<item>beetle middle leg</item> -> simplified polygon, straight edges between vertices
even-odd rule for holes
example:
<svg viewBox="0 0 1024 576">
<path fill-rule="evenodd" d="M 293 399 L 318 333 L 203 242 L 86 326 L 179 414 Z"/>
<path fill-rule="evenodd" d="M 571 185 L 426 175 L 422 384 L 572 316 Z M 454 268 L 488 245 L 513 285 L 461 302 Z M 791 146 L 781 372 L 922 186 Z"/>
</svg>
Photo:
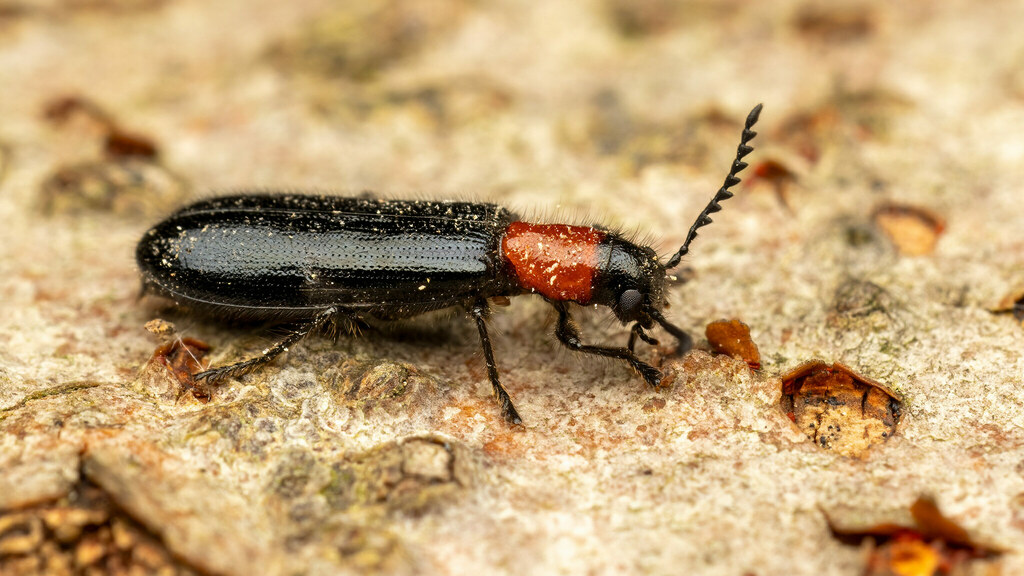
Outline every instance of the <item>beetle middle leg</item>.
<svg viewBox="0 0 1024 576">
<path fill-rule="evenodd" d="M 467 308 L 475 320 L 478 328 L 483 349 L 489 378 L 491 382 L 495 397 L 501 407 L 504 419 L 513 424 L 522 424 L 522 420 L 513 404 L 509 395 L 500 382 L 492 349 L 486 326 L 486 318 L 490 312 L 486 300 L 480 299 Z"/>
<path fill-rule="evenodd" d="M 213 384 L 227 378 L 234 378 L 248 373 L 271 361 L 310 333 L 321 329 L 329 323 L 333 321 L 340 311 L 335 307 L 329 307 L 320 311 L 310 320 L 298 327 L 283 339 L 266 349 L 258 356 L 229 365 L 200 372 L 193 377 L 198 381 L 204 381 Z"/>
<path fill-rule="evenodd" d="M 603 347 L 583 344 L 579 330 L 572 319 L 567 304 L 563 302 L 551 302 L 559 314 L 559 318 L 555 333 L 559 341 L 568 348 L 579 352 L 624 360 L 651 386 L 656 387 L 660 384 L 662 375 L 659 370 L 640 360 L 636 356 L 629 348 L 623 348 Z"/>
</svg>

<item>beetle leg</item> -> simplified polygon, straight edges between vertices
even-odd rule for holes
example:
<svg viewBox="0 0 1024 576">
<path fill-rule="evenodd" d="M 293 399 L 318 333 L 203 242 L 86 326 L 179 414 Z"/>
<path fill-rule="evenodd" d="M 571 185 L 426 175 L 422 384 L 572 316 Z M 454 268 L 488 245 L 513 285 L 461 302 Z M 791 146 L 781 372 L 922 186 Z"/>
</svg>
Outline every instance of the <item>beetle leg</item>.
<svg viewBox="0 0 1024 576">
<path fill-rule="evenodd" d="M 567 304 L 563 302 L 552 302 L 559 315 L 558 324 L 555 331 L 557 339 L 565 346 L 575 351 L 624 360 L 637 372 L 641 375 L 648 384 L 654 387 L 659 386 L 662 376 L 659 370 L 639 360 L 629 348 L 615 348 L 586 345 L 581 342 L 581 335 L 570 315 Z"/>
<path fill-rule="evenodd" d="M 265 350 L 258 356 L 229 365 L 204 371 L 193 376 L 198 381 L 204 380 L 212 384 L 227 378 L 234 378 L 246 374 L 271 361 L 310 333 L 320 329 L 334 318 L 338 311 L 336 307 L 330 307 L 321 311 L 311 320 L 300 326 L 280 341 Z"/>
<path fill-rule="evenodd" d="M 693 339 L 688 333 L 670 323 L 660 312 L 654 310 L 649 312 L 653 319 L 660 324 L 663 328 L 677 339 L 678 345 L 676 352 L 677 355 L 682 355 L 690 351 L 693 347 Z"/>
<path fill-rule="evenodd" d="M 489 378 L 492 384 L 494 396 L 501 407 L 504 419 L 513 424 L 522 424 L 522 420 L 513 404 L 509 395 L 500 382 L 492 349 L 486 326 L 486 318 L 490 312 L 486 300 L 481 299 L 469 307 L 469 312 L 475 319 L 479 332 Z"/>
<path fill-rule="evenodd" d="M 340 310 L 330 318 L 326 329 L 327 335 L 331 337 L 334 344 L 337 344 L 342 334 L 357 336 L 374 328 L 365 321 L 354 313 L 344 310 Z"/>
<path fill-rule="evenodd" d="M 643 341 L 650 345 L 655 346 L 659 345 L 658 340 L 652 337 L 643 331 L 643 326 L 637 321 L 632 327 L 627 347 L 630 352 L 634 351 L 635 342 L 638 337 Z"/>
</svg>

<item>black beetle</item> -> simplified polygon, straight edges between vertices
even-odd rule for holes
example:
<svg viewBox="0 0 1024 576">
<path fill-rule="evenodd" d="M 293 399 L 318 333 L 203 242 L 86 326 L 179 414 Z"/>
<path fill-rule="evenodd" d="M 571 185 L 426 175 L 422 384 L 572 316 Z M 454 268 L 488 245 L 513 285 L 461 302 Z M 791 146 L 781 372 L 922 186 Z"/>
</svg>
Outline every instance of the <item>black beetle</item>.
<svg viewBox="0 0 1024 576">
<path fill-rule="evenodd" d="M 658 386 L 662 373 L 633 354 L 636 339 L 657 344 L 645 331 L 659 324 L 678 340 L 680 353 L 692 348 L 692 338 L 664 318 L 666 272 L 678 265 L 700 228 L 708 223 L 738 181 L 761 108 L 760 104 L 748 114 L 733 164 L 722 186 L 693 223 L 682 247 L 664 264 L 651 247 L 638 245 L 614 232 L 593 227 L 525 222 L 509 211 L 495 204 L 439 201 L 403 201 L 292 194 L 237 195 L 204 200 L 181 209 L 145 233 L 135 251 L 145 290 L 171 298 L 178 304 L 224 318 L 297 323 L 289 335 L 254 358 L 198 373 L 196 379 L 213 382 L 245 373 L 268 362 L 313 331 L 340 324 L 354 329 L 369 320 L 397 320 L 456 305 L 465 308 L 476 321 L 493 390 L 508 422 L 522 422 L 499 378 L 487 329 L 488 299 L 537 292 L 559 312 L 555 335 L 568 349 L 624 360 L 652 386 Z M 608 306 L 621 323 L 633 323 L 626 348 L 585 345 L 570 315 L 569 303 Z"/>
</svg>

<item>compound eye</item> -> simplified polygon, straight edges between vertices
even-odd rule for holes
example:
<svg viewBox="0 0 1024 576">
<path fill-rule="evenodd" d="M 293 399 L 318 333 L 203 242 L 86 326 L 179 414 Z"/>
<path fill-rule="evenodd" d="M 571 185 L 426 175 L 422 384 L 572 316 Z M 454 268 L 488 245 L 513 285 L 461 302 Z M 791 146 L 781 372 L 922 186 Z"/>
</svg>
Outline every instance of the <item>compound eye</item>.
<svg viewBox="0 0 1024 576">
<path fill-rule="evenodd" d="M 643 300 L 643 297 L 639 290 L 629 289 L 623 292 L 619 298 L 619 306 L 622 313 L 627 316 L 632 315 L 638 311 Z"/>
</svg>

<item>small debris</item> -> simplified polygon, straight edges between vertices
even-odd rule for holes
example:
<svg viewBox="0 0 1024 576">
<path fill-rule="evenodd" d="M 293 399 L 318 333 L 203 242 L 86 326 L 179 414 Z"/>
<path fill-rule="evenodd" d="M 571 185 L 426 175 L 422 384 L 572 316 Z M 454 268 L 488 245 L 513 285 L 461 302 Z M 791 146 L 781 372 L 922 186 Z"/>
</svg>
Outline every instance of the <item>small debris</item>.
<svg viewBox="0 0 1024 576">
<path fill-rule="evenodd" d="M 827 317 L 827 327 L 838 332 L 849 332 L 864 333 L 902 327 L 905 308 L 885 288 L 870 281 L 858 278 L 844 278 L 836 287 Z"/>
<path fill-rule="evenodd" d="M 115 158 L 131 157 L 156 158 L 158 154 L 158 150 L 155 144 L 149 139 L 141 135 L 125 132 L 115 127 L 106 135 L 104 150 L 108 157 Z"/>
<path fill-rule="evenodd" d="M 896 247 L 899 252 L 906 255 L 917 256 L 930 254 L 934 249 L 940 236 L 944 231 L 946 226 L 944 220 L 932 211 L 922 208 L 904 204 L 886 203 L 879 206 L 873 211 L 872 218 L 875 224 L 890 240 Z"/>
<path fill-rule="evenodd" d="M 888 314 L 889 309 L 893 304 L 893 300 L 889 293 L 882 287 L 872 282 L 858 279 L 848 279 L 837 285 L 832 304 L 832 310 L 836 315 L 848 317 L 858 317 L 867 316 L 877 313 Z"/>
<path fill-rule="evenodd" d="M 147 322 L 144 326 L 145 329 L 152 334 L 163 340 L 173 336 L 176 331 L 174 324 L 159 318 Z"/>
<path fill-rule="evenodd" d="M 194 398 L 202 402 L 209 401 L 211 395 L 208 389 L 196 382 L 194 375 L 206 369 L 208 365 L 202 361 L 211 347 L 204 342 L 191 338 L 176 338 L 172 341 L 160 346 L 155 350 L 150 362 L 162 365 L 170 372 L 181 386 L 183 391 L 190 391 Z"/>
<path fill-rule="evenodd" d="M 761 366 L 759 350 L 751 338 L 749 326 L 737 319 L 727 320 L 722 319 L 708 324 L 705 330 L 705 334 L 714 352 L 727 355 L 746 362 L 752 370 L 759 370 Z"/>
<path fill-rule="evenodd" d="M 883 443 L 894 434 L 902 414 L 902 400 L 885 385 L 857 374 L 842 364 L 829 365 L 820 361 L 811 361 L 800 366 L 782 377 L 782 408 L 789 418 L 820 448 L 835 451 L 845 456 L 862 456 L 874 445 Z"/>
<path fill-rule="evenodd" d="M 861 41 L 872 35 L 877 28 L 876 19 L 874 15 L 867 6 L 836 7 L 826 3 L 819 5 L 808 5 L 799 12 L 794 23 L 794 28 L 804 37 L 831 44 L 836 43 Z"/>
<path fill-rule="evenodd" d="M 1016 288 L 1004 296 L 996 306 L 990 308 L 991 312 L 999 314 L 1009 313 L 1024 326 L 1024 286 Z"/>
<path fill-rule="evenodd" d="M 971 538 L 965 529 L 942 514 L 931 497 L 919 497 L 909 509 L 915 525 L 908 526 L 897 523 L 884 523 L 864 528 L 852 526 L 845 526 L 826 515 L 826 520 L 834 537 L 845 544 L 859 546 L 868 541 L 870 549 L 864 574 L 868 576 L 929 576 L 941 574 L 961 574 L 968 562 L 981 559 L 993 559 L 1005 552 L 998 548 L 978 543 Z"/>
<path fill-rule="evenodd" d="M 687 10 L 682 8 L 680 4 L 671 0 L 605 0 L 604 8 L 612 25 L 622 37 L 630 39 L 637 39 L 665 32 L 678 25 L 680 18 Z M 690 11 L 694 8 L 689 6 Z"/>
<path fill-rule="evenodd" d="M 766 183 L 771 187 L 780 203 L 788 210 L 792 211 L 788 193 L 790 188 L 796 181 L 796 173 L 780 161 L 773 159 L 768 159 L 759 163 L 754 167 L 752 176 L 748 181 L 748 187 L 760 182 Z"/>
<path fill-rule="evenodd" d="M 89 139 L 100 138 L 103 142 L 102 157 L 60 165 L 40 186 L 40 208 L 47 215 L 65 214 L 78 215 L 105 211 L 123 217 L 153 217 L 184 201 L 190 192 L 185 182 L 160 163 L 158 146 L 152 139 L 122 128 L 114 117 L 93 101 L 85 97 L 75 95 L 55 99 L 44 108 L 44 118 L 56 126 L 84 131 Z"/>
<path fill-rule="evenodd" d="M 40 190 L 40 205 L 42 212 L 48 215 L 66 214 L 71 215 L 82 215 L 92 213 L 108 213 L 125 217 L 152 217 L 183 201 L 189 193 L 188 188 L 178 177 L 159 164 L 148 160 L 130 156 L 121 158 L 82 162 L 58 167 L 42 184 Z"/>
<path fill-rule="evenodd" d="M 384 361 L 371 361 L 347 359 L 321 373 L 318 377 L 337 405 L 357 410 L 366 415 L 377 413 L 417 413 L 436 417 L 449 398 L 451 389 L 436 379 L 409 364 Z"/>
<path fill-rule="evenodd" d="M 153 140 L 139 134 L 127 131 L 120 127 L 112 115 L 108 113 L 99 105 L 86 97 L 75 95 L 55 99 L 44 107 L 44 117 L 52 123 L 59 126 L 64 125 L 77 116 L 84 119 L 100 132 L 105 134 L 105 152 L 109 158 L 119 158 L 133 156 L 154 159 L 158 156 L 158 149 Z"/>
<path fill-rule="evenodd" d="M 171 574 L 185 576 L 197 573 L 184 565 L 171 554 L 160 540 L 141 525 L 123 513 L 100 488 L 83 479 L 65 498 L 24 509 L 0 512 L 0 574 L 9 575 L 95 574 L 119 575 L 140 574 Z"/>
</svg>

